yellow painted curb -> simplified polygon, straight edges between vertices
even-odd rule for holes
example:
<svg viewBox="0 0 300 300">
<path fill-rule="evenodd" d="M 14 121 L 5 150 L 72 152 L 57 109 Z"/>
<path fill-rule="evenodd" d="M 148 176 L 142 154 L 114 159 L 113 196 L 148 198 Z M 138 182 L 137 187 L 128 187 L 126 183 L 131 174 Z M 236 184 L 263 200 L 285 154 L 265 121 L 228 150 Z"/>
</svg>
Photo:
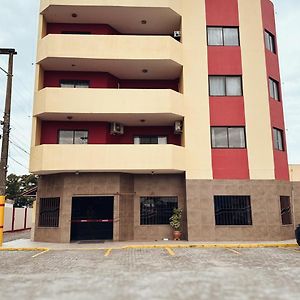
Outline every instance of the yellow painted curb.
<svg viewBox="0 0 300 300">
<path fill-rule="evenodd" d="M 47 251 L 48 249 L 48 251 L 51 249 L 47 248 L 0 248 L 0 251 Z"/>
</svg>

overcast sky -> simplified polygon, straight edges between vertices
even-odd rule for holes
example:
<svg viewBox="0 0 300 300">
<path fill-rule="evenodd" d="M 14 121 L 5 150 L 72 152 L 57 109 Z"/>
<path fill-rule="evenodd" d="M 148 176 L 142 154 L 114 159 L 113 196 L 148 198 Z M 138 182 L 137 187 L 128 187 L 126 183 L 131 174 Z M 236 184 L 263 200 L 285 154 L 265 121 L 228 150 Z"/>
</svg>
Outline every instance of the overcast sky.
<svg viewBox="0 0 300 300">
<path fill-rule="evenodd" d="M 13 47 L 17 49 L 18 53 L 15 59 L 14 74 L 15 72 L 13 94 L 11 139 L 9 165 L 9 172 L 24 174 L 28 173 L 29 154 L 31 134 L 31 122 L 34 76 L 34 69 L 37 29 L 38 10 L 39 0 L 2 0 L 0 12 L 0 48 Z M 289 160 L 290 163 L 300 163 L 300 74 L 300 47 L 299 38 L 300 0 L 274 0 L 276 11 L 278 40 L 284 105 L 288 144 Z M 6 80 L 5 74 L 0 71 L 0 114 L 3 115 Z M 7 62 L 4 56 L 0 56 L 0 67 L 7 69 Z"/>
</svg>

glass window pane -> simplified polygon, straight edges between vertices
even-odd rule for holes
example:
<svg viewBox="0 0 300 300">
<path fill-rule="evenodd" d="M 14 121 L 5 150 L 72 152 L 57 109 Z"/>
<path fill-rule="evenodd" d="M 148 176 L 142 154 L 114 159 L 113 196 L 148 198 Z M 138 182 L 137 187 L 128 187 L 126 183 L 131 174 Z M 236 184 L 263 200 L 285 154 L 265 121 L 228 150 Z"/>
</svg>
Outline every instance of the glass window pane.
<svg viewBox="0 0 300 300">
<path fill-rule="evenodd" d="M 88 131 L 75 131 L 74 144 L 87 144 L 88 142 Z"/>
<path fill-rule="evenodd" d="M 75 86 L 77 88 L 89 88 L 89 81 L 76 81 Z"/>
<path fill-rule="evenodd" d="M 158 137 L 158 144 L 167 144 L 167 137 L 165 136 L 162 136 Z"/>
<path fill-rule="evenodd" d="M 140 144 L 140 137 L 134 137 L 134 144 Z"/>
<path fill-rule="evenodd" d="M 227 129 L 226 127 L 212 127 L 211 133 L 212 135 L 212 147 L 215 148 L 228 148 L 228 144 Z"/>
<path fill-rule="evenodd" d="M 207 27 L 208 35 L 208 45 L 212 45 L 214 46 L 219 45 L 223 45 L 223 37 L 222 28 L 213 27 L 209 27 L 208 29 Z"/>
<path fill-rule="evenodd" d="M 273 127 L 273 131 L 274 145 L 275 149 L 282 151 L 284 150 L 283 143 L 283 132 L 281 130 L 274 128 Z"/>
<path fill-rule="evenodd" d="M 242 81 L 240 76 L 236 76 L 238 77 L 226 77 L 226 96 L 241 96 L 242 94 Z"/>
<path fill-rule="evenodd" d="M 239 46 L 239 37 L 238 28 L 223 28 L 224 41 L 224 45 L 227 46 Z"/>
<path fill-rule="evenodd" d="M 279 100 L 279 87 L 277 82 L 273 81 L 274 96 L 275 101 L 276 100 Z"/>
<path fill-rule="evenodd" d="M 269 83 L 270 97 L 273 98 L 274 98 L 274 89 L 273 80 L 269 79 Z"/>
<path fill-rule="evenodd" d="M 73 144 L 73 136 L 74 132 L 69 130 L 68 131 L 64 130 L 60 130 L 59 133 L 59 144 Z"/>
<path fill-rule="evenodd" d="M 270 49 L 270 45 L 269 36 L 268 32 L 265 31 L 265 39 L 266 47 L 269 51 Z"/>
<path fill-rule="evenodd" d="M 225 77 L 223 76 L 210 76 L 209 79 L 209 84 L 210 96 L 225 96 Z"/>
<path fill-rule="evenodd" d="M 65 88 L 74 88 L 75 86 L 74 87 L 74 82 L 70 81 L 61 81 L 60 86 L 60 87 Z"/>
<path fill-rule="evenodd" d="M 245 148 L 246 145 L 245 140 L 245 133 L 244 128 L 238 127 L 230 127 L 232 128 L 228 128 L 229 142 L 229 148 Z"/>
</svg>

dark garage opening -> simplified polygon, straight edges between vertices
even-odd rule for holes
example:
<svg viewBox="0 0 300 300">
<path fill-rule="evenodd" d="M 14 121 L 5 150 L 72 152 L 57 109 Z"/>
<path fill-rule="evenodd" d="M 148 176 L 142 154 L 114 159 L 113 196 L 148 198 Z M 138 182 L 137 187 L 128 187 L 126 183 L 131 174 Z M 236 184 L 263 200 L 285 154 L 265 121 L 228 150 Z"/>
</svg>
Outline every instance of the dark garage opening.
<svg viewBox="0 0 300 300">
<path fill-rule="evenodd" d="M 89 197 L 73 197 L 72 202 L 72 213 L 71 236 L 71 240 L 75 241 L 82 240 L 113 240 L 113 215 L 114 197 L 110 196 L 91 196 Z"/>
</svg>

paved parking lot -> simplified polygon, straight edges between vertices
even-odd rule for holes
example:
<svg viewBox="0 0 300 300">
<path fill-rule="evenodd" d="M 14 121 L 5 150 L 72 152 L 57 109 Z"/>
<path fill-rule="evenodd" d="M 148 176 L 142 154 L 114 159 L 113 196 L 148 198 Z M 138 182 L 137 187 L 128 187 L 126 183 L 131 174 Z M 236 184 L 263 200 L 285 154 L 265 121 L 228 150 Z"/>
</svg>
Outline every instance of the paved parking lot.
<svg viewBox="0 0 300 300">
<path fill-rule="evenodd" d="M 1 299 L 103 299 L 107 300 L 114 299 L 257 299 L 300 299 L 300 250 L 288 248 L 281 249 L 270 248 L 262 249 L 135 249 L 119 250 L 66 250 L 41 252 L 0 252 L 0 279 Z"/>
</svg>

